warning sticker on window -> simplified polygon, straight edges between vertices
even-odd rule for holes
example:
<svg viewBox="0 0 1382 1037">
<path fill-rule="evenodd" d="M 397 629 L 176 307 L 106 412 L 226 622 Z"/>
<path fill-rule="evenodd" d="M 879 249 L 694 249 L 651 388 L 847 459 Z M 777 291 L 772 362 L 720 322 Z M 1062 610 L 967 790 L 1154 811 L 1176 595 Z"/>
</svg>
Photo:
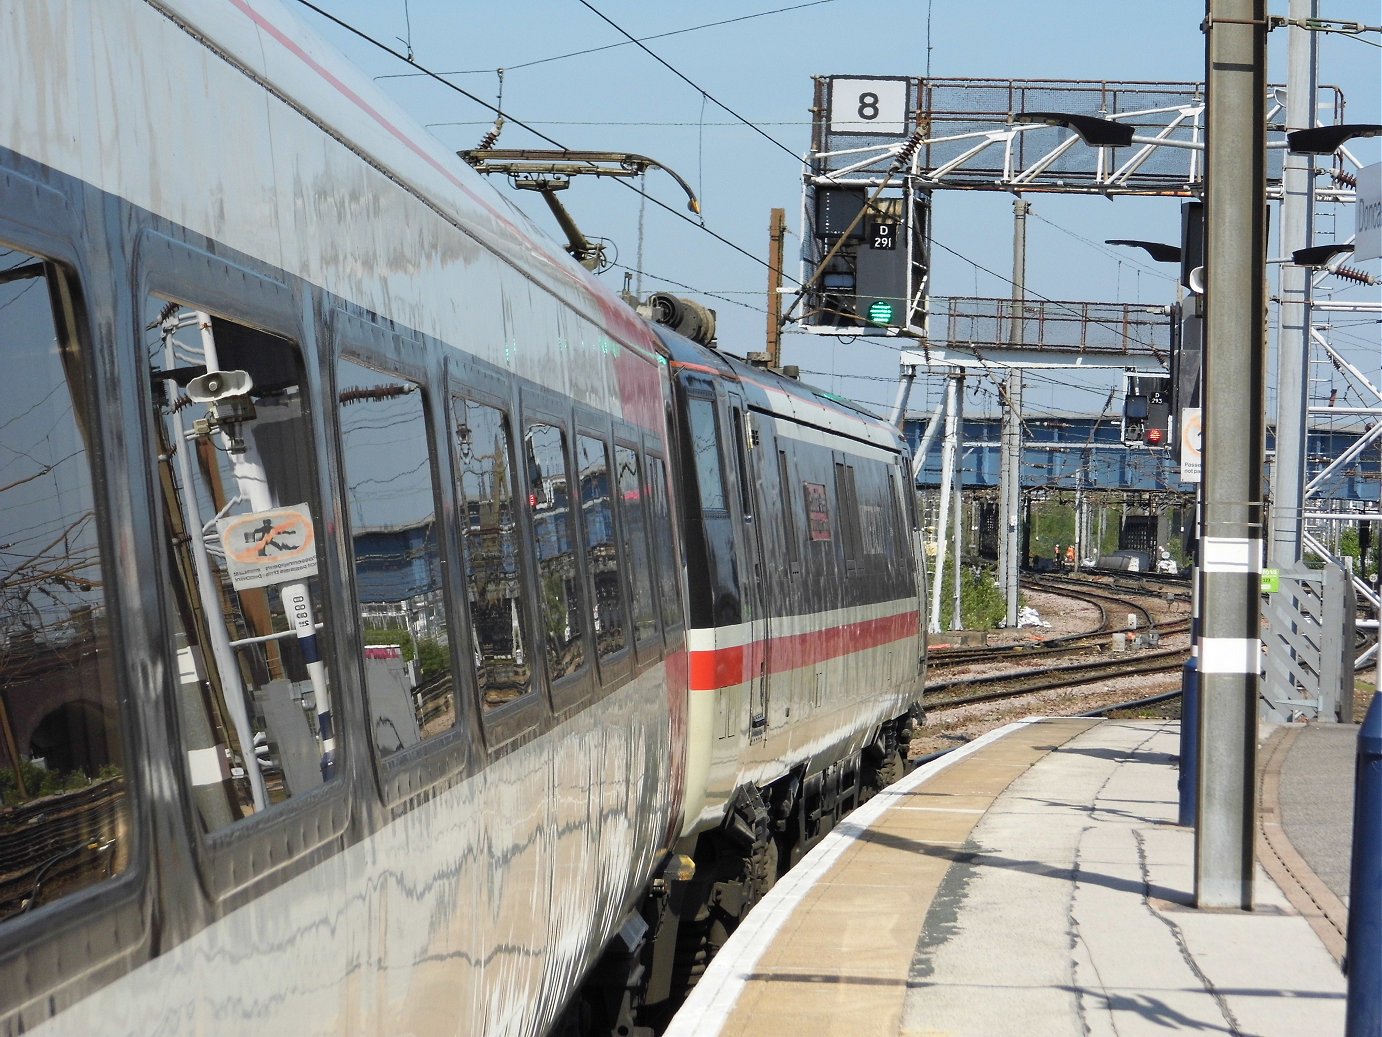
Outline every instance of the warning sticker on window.
<svg viewBox="0 0 1382 1037">
<path fill-rule="evenodd" d="M 830 515 L 826 487 L 822 484 L 807 482 L 803 484 L 807 512 L 809 540 L 814 541 L 827 541 L 831 539 L 831 530 Z"/>
<path fill-rule="evenodd" d="M 317 575 L 317 565 L 314 529 L 308 505 L 299 505 L 227 517 L 217 522 L 229 576 L 236 591 L 297 581 Z"/>
</svg>

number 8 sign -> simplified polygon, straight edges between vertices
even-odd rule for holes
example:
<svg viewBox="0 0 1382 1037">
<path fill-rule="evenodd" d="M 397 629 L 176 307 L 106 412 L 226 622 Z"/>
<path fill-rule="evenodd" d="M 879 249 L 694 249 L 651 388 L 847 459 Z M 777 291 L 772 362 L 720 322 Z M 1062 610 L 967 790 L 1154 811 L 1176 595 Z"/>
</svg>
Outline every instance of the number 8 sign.
<svg viewBox="0 0 1382 1037">
<path fill-rule="evenodd" d="M 907 134 L 908 80 L 903 77 L 874 79 L 832 78 L 830 98 L 830 133 L 835 134 L 873 134 L 902 137 Z"/>
</svg>

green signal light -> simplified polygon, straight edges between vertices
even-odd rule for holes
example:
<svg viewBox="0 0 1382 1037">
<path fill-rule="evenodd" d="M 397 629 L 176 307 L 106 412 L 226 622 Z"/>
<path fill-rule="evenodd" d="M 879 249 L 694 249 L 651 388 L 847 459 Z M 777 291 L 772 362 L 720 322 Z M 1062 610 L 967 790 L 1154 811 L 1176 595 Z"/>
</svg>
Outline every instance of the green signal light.
<svg viewBox="0 0 1382 1037">
<path fill-rule="evenodd" d="M 894 307 L 891 302 L 884 300 L 875 300 L 869 305 L 867 313 L 869 321 L 878 324 L 888 324 L 892 322 L 894 314 Z"/>
</svg>

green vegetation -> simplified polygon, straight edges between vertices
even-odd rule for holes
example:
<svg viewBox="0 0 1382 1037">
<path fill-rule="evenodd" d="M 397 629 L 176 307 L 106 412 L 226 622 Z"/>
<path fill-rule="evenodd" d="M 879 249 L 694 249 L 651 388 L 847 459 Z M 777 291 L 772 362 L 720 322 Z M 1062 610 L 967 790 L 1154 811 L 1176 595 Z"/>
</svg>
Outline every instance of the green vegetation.
<svg viewBox="0 0 1382 1037">
<path fill-rule="evenodd" d="M 1353 561 L 1353 571 L 1359 575 L 1365 575 L 1369 578 L 1375 577 L 1377 570 L 1376 550 L 1370 548 L 1365 569 L 1358 561 L 1362 555 L 1358 525 L 1347 525 L 1339 534 L 1336 550 L 1338 557 L 1350 557 Z M 1323 568 L 1324 560 L 1316 555 L 1307 553 L 1306 564 L 1312 568 Z"/>
<path fill-rule="evenodd" d="M 986 630 L 996 628 L 1006 617 L 1006 605 L 996 580 L 996 569 L 965 564 L 962 569 L 961 595 L 962 625 L 963 629 Z M 952 625 L 954 589 L 954 567 L 947 567 L 943 575 L 942 585 L 940 627 L 949 630 Z"/>
<path fill-rule="evenodd" d="M 19 796 L 19 787 L 14 768 L 0 769 L 0 806 L 12 807 L 33 799 L 84 789 L 94 781 L 119 776 L 119 768 L 109 765 L 103 768 L 95 780 L 80 770 L 65 772 L 50 770 L 29 760 L 21 760 L 19 767 L 28 794 L 28 798 Z"/>
<path fill-rule="evenodd" d="M 420 679 L 424 681 L 449 671 L 451 666 L 449 650 L 444 643 L 434 638 L 426 638 L 418 641 L 416 650 L 420 671 Z"/>
<path fill-rule="evenodd" d="M 415 642 L 411 634 L 401 627 L 364 629 L 364 641 L 366 645 L 399 645 L 404 662 L 417 659 L 420 671 L 419 679 L 423 681 L 449 671 L 451 667 L 449 650 L 444 642 L 434 638 L 424 638 Z"/>
</svg>

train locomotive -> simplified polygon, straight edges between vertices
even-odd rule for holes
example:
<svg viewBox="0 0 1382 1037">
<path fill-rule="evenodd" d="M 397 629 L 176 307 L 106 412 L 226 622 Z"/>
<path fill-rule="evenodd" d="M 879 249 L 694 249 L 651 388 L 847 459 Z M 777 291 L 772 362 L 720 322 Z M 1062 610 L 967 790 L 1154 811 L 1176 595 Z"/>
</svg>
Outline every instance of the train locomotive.
<svg viewBox="0 0 1382 1037">
<path fill-rule="evenodd" d="M 895 429 L 855 406 L 644 321 L 271 0 L 2 0 L 0 46 L 13 83 L 0 125 L 0 310 L 6 371 L 0 397 L 0 1033 L 621 1033 L 660 1026 L 744 911 L 849 808 L 900 774 L 924 685 L 924 579 L 908 455 Z"/>
</svg>

